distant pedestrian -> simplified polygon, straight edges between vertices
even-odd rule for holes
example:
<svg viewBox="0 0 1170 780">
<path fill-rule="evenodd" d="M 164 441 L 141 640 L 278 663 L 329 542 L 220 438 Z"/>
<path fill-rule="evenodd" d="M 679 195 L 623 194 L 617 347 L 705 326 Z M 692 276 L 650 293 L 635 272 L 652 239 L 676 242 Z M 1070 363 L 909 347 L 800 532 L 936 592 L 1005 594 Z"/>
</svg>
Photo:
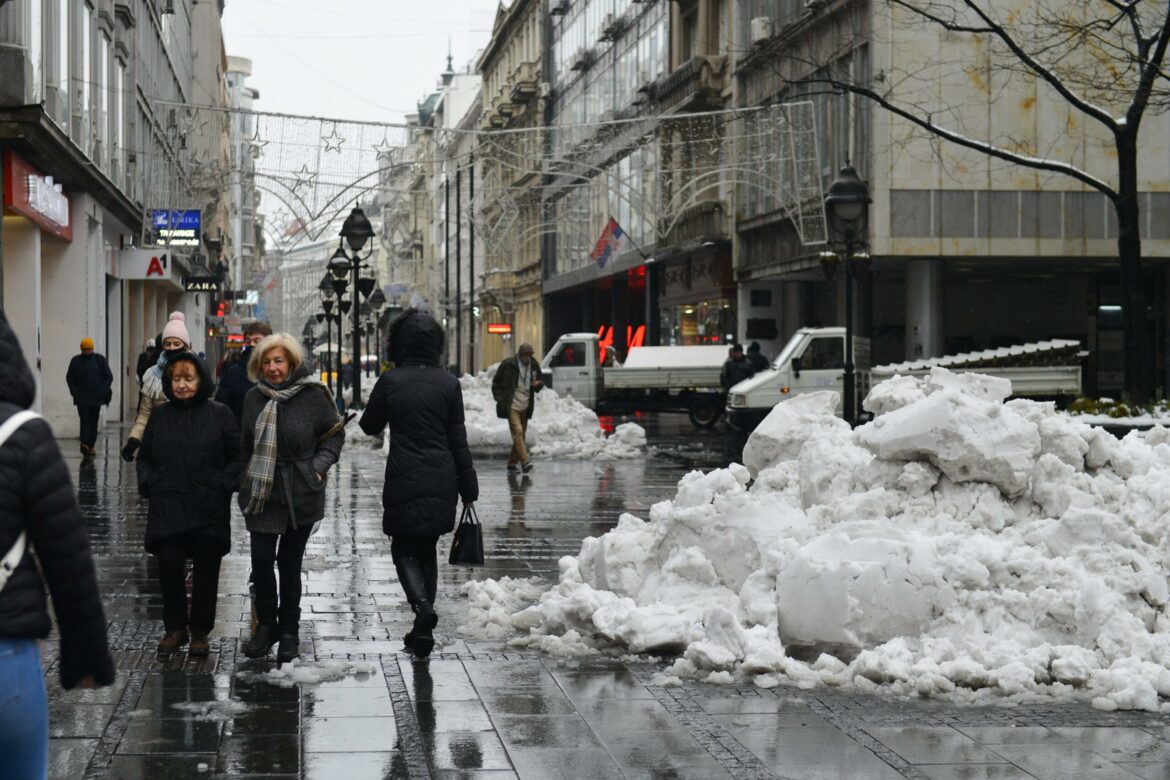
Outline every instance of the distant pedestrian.
<svg viewBox="0 0 1170 780">
<path fill-rule="evenodd" d="M 136 376 L 140 386 L 145 371 L 155 364 L 158 358 L 158 349 L 156 339 L 152 338 L 147 340 L 144 350 L 138 356 L 136 368 Z"/>
<path fill-rule="evenodd" d="M 160 336 L 162 349 L 155 364 L 144 372 L 141 385 L 137 415 L 121 453 L 123 460 L 129 462 L 134 460 L 134 455 L 141 443 L 147 423 L 155 406 L 166 402 L 164 390 L 164 373 L 170 357 L 180 351 L 190 349 L 191 343 L 185 322 L 185 315 L 176 311 L 171 314 Z"/>
<path fill-rule="evenodd" d="M 248 376 L 247 366 L 253 350 L 265 337 L 272 335 L 272 328 L 266 321 L 255 321 L 246 326 L 243 333 L 244 341 L 243 346 L 238 355 L 232 358 L 231 362 L 225 362 L 222 378 L 216 391 L 215 400 L 230 407 L 238 420 L 242 419 L 244 399 L 247 393 L 256 384 Z"/>
<path fill-rule="evenodd" d="M 497 417 L 508 420 L 512 443 L 507 465 L 509 471 L 523 470 L 526 474 L 533 469 L 526 443 L 527 426 L 534 412 L 536 393 L 542 389 L 540 370 L 534 356 L 534 349 L 530 343 L 520 344 L 516 356 L 502 360 L 492 381 L 492 392 L 496 405 Z"/>
<path fill-rule="evenodd" d="M 748 347 L 746 355 L 747 359 L 752 365 L 755 374 L 768 369 L 770 365 L 766 357 L 761 354 L 761 349 L 760 345 L 757 341 L 753 341 Z"/>
<path fill-rule="evenodd" d="M 104 356 L 95 352 L 94 340 L 86 336 L 80 340 L 81 353 L 73 357 L 67 370 L 66 380 L 80 419 L 80 451 L 84 457 L 92 457 L 95 453 L 94 445 L 96 441 L 100 407 L 112 401 L 112 388 L 113 376 Z"/>
<path fill-rule="evenodd" d="M 754 375 L 755 370 L 751 363 L 746 358 L 741 344 L 737 343 L 731 347 L 730 356 L 723 366 L 721 372 L 721 383 L 724 390 L 728 391 L 738 383 Z"/>
<path fill-rule="evenodd" d="M 70 476 L 49 424 L 26 411 L 35 400 L 36 383 L 5 313 L 0 309 L 0 423 L 15 427 L 0 448 L 0 558 L 12 562 L 10 575 L 0 574 L 0 750 L 4 778 L 46 778 L 48 774 L 48 706 L 37 640 L 49 636 L 52 623 L 45 594 L 50 593 L 60 639 L 57 667 L 62 688 L 95 688 L 113 683 L 116 671 L 107 645 L 106 623 L 85 527 Z M 18 414 L 30 419 L 14 421 Z"/>
<path fill-rule="evenodd" d="M 168 402 L 154 408 L 138 452 L 137 471 L 139 493 L 149 501 L 144 549 L 157 557 L 159 583 L 163 598 L 164 635 L 158 645 L 158 653 L 173 653 L 190 641 L 189 656 L 209 655 L 209 634 L 214 625 L 221 558 L 230 550 L 231 497 L 238 483 L 240 467 L 240 439 L 237 421 L 226 406 L 210 400 L 212 385 L 210 371 L 202 360 L 186 350 L 172 353 L 164 373 L 164 393 Z M 185 585 L 187 560 L 193 561 L 190 608 Z"/>
<path fill-rule="evenodd" d="M 433 630 L 439 620 L 435 611 L 438 571 L 436 548 L 440 536 L 453 531 L 458 499 L 468 506 L 478 499 L 478 481 L 467 442 L 462 392 L 458 379 L 440 367 L 444 348 L 444 333 L 431 315 L 411 309 L 399 316 L 389 327 L 390 358 L 397 368 L 382 375 L 373 388 L 359 425 L 368 435 L 380 437 L 388 424 L 391 432 L 383 492 L 383 530 L 391 539 L 391 553 L 400 582 L 415 617 L 411 631 L 404 638 L 405 648 L 421 658 L 429 655 L 434 645 Z"/>
<path fill-rule="evenodd" d="M 346 435 L 329 390 L 308 369 L 300 343 L 288 333 L 277 333 L 260 340 L 249 357 L 248 376 L 257 384 L 245 395 L 241 431 L 241 461 L 245 466 L 239 497 L 251 543 L 251 559 L 258 624 L 243 653 L 250 658 L 264 657 L 279 640 L 277 662 L 285 664 L 298 656 L 302 560 L 313 526 L 324 517 L 326 478 L 329 468 L 338 460 Z M 274 561 L 279 571 L 279 592 L 273 570 Z"/>
</svg>

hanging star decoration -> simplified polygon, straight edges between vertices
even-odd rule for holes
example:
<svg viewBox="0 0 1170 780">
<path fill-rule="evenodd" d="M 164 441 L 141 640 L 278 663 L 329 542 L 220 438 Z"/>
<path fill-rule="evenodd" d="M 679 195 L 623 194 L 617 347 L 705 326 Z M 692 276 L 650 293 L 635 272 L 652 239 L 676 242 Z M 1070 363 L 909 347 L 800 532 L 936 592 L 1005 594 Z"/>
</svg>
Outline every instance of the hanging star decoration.
<svg viewBox="0 0 1170 780">
<path fill-rule="evenodd" d="M 379 161 L 385 160 L 387 162 L 391 162 L 391 156 L 395 148 L 395 146 L 389 143 L 388 138 L 384 135 L 382 141 L 372 148 L 376 153 L 376 159 Z"/>
<path fill-rule="evenodd" d="M 253 134 L 248 140 L 248 142 L 251 146 L 253 155 L 256 159 L 264 155 L 264 147 L 270 142 L 261 138 L 259 133 L 259 129 L 257 126 Z"/>
<path fill-rule="evenodd" d="M 325 152 L 333 151 L 340 153 L 342 144 L 347 140 L 338 134 L 336 125 L 334 125 L 329 136 L 322 136 L 321 140 L 325 142 Z"/>
<path fill-rule="evenodd" d="M 318 173 L 309 171 L 307 164 L 303 164 L 298 172 L 296 172 L 292 188 L 294 192 L 298 190 L 302 187 L 312 187 L 315 183 Z"/>
</svg>

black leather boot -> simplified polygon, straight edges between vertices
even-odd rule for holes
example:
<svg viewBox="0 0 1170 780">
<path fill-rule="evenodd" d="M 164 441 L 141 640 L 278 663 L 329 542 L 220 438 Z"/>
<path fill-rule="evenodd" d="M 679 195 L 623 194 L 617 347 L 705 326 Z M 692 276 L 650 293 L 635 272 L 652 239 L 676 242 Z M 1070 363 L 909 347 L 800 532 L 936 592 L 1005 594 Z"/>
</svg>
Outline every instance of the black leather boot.
<svg viewBox="0 0 1170 780">
<path fill-rule="evenodd" d="M 288 663 L 299 657 L 299 626 L 294 626 L 290 629 L 281 628 L 279 638 L 279 645 L 277 655 L 277 662 L 280 664 Z"/>
<path fill-rule="evenodd" d="M 396 569 L 405 594 L 416 617 L 411 631 L 404 638 L 407 649 L 413 650 L 416 656 L 424 657 L 430 653 L 434 645 L 432 630 L 438 621 L 429 597 L 427 575 L 424 565 L 417 559 L 403 557 L 396 561 Z"/>
<path fill-rule="evenodd" d="M 429 601 L 423 601 L 411 606 L 416 615 L 412 629 L 413 639 L 412 648 L 416 656 L 421 658 L 429 656 L 434 646 L 433 630 L 438 621 L 438 617 Z"/>
<path fill-rule="evenodd" d="M 244 654 L 249 658 L 260 658 L 266 656 L 277 641 L 279 636 L 279 627 L 275 621 L 259 623 L 253 635 L 243 647 Z"/>
</svg>

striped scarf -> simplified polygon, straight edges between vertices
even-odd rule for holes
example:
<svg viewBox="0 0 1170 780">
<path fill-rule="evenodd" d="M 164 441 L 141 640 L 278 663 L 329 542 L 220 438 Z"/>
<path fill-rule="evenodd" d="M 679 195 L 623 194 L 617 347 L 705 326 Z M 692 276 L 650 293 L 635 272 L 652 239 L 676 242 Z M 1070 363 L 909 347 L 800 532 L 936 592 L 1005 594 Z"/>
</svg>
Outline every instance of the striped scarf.
<svg viewBox="0 0 1170 780">
<path fill-rule="evenodd" d="M 306 375 L 279 389 L 262 380 L 256 384 L 256 388 L 269 399 L 258 416 L 254 431 L 254 449 L 246 470 L 246 476 L 251 486 L 249 502 L 244 512 L 249 515 L 261 512 L 269 497 L 274 481 L 275 469 L 278 456 L 277 433 L 277 414 L 278 404 L 288 401 L 306 387 L 321 384 L 320 380 L 310 375 Z"/>
<path fill-rule="evenodd" d="M 166 400 L 163 386 L 163 378 L 170 356 L 169 351 L 163 350 L 155 364 L 145 371 L 143 375 L 141 389 L 142 394 L 150 398 Z"/>
</svg>

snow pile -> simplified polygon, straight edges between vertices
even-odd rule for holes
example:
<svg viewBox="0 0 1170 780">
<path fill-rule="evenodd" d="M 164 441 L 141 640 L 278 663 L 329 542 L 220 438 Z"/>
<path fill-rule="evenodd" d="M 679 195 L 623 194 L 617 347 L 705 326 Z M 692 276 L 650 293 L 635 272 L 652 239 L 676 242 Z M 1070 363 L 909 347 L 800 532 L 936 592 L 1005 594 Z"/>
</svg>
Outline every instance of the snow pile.
<svg viewBox="0 0 1170 780">
<path fill-rule="evenodd" d="M 295 661 L 277 665 L 263 672 L 242 671 L 236 674 L 242 679 L 250 681 L 261 681 L 287 688 L 300 684 L 317 684 L 339 680 L 349 676 L 363 677 L 375 673 L 378 667 L 372 663 L 335 660 L 312 661 Z"/>
<path fill-rule="evenodd" d="M 836 393 L 801 395 L 776 407 L 748 441 L 742 465 L 684 476 L 674 499 L 653 506 L 648 521 L 626 514 L 609 534 L 584 540 L 579 555 L 561 559 L 559 583 L 535 600 L 529 580 L 471 583 L 472 626 L 497 638 L 518 631 L 510 643 L 565 653 L 630 652 L 680 655 L 661 679 L 754 680 L 758 686 L 826 684 L 973 700 L 996 696 L 1022 700 L 1048 696 L 1089 698 L 1096 707 L 1170 711 L 1170 617 L 1167 574 L 1170 563 L 1170 429 L 1117 438 L 1056 412 L 1052 404 L 1005 399 L 1009 387 L 995 379 L 937 369 L 924 379 L 895 378 L 874 388 L 865 405 L 879 416 L 855 432 L 834 416 Z"/>
<path fill-rule="evenodd" d="M 554 391 L 547 389 L 537 393 L 534 414 L 529 422 L 526 440 L 533 456 L 557 459 L 583 459 L 608 460 L 636 458 L 642 456 L 646 443 L 645 429 L 633 422 L 618 425 L 612 435 L 606 437 L 595 413 L 573 398 L 558 396 Z M 460 380 L 464 400 L 465 418 L 469 444 L 474 449 L 511 449 L 511 439 L 507 421 L 496 417 L 495 402 L 491 393 L 491 382 L 498 366 L 494 365 L 475 375 L 464 375 Z"/>
</svg>

